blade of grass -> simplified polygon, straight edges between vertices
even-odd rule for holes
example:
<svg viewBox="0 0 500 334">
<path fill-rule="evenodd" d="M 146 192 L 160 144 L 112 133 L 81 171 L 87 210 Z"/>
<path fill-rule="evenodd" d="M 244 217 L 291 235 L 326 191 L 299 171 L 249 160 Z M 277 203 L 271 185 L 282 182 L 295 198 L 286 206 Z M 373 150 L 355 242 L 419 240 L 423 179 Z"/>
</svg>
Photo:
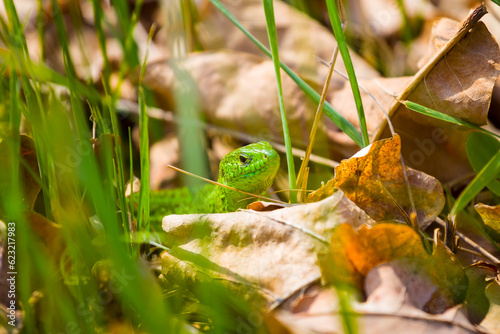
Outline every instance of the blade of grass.
<svg viewBox="0 0 500 334">
<path fill-rule="evenodd" d="M 267 28 L 269 41 L 271 47 L 273 64 L 274 64 L 280 110 L 285 145 L 289 180 L 289 187 L 292 189 L 296 189 L 296 179 L 294 162 L 290 137 L 284 106 L 281 76 L 280 64 L 275 21 L 273 4 L 272 0 L 263 0 Z M 290 201 L 294 204 L 297 200 L 297 193 L 291 190 L 290 195 Z"/>
<path fill-rule="evenodd" d="M 359 332 L 358 329 L 359 327 L 356 320 L 357 317 L 356 312 L 353 311 L 352 302 L 356 298 L 354 298 L 358 293 L 355 289 L 345 284 L 334 284 L 339 300 L 340 314 L 344 331 L 348 334 L 354 334 Z"/>
<path fill-rule="evenodd" d="M 129 149 L 129 167 L 130 173 L 129 180 L 130 188 L 129 207 L 130 221 L 134 221 L 134 201 L 133 197 L 134 191 L 134 164 L 132 144 L 132 138 L 131 129 L 132 128 L 128 127 Z"/>
<path fill-rule="evenodd" d="M 201 119 L 201 110 L 199 97 L 196 93 L 196 83 L 188 71 L 177 64 L 173 61 L 171 65 L 177 78 L 180 83 L 175 89 L 175 93 L 174 97 L 178 108 L 178 127 L 180 154 L 183 168 L 203 177 L 208 178 L 210 174 L 206 145 L 206 136 L 201 127 L 195 126 Z M 194 192 L 204 184 L 197 179 L 186 177 L 182 177 L 183 183 Z"/>
<path fill-rule="evenodd" d="M 147 57 L 147 52 L 141 68 L 138 89 L 139 119 L 140 165 L 141 184 L 139 194 L 139 207 L 137 217 L 137 231 L 140 233 L 144 233 L 144 243 L 149 244 L 150 228 L 150 214 L 149 191 L 149 177 L 150 173 L 149 166 L 149 138 L 148 123 L 149 119 L 147 113 L 146 98 L 143 85 L 143 80 L 145 73 Z M 150 32 L 149 38 L 152 38 L 153 28 Z"/>
<path fill-rule="evenodd" d="M 305 0 L 291 0 L 290 3 L 298 10 L 308 15 L 310 15 L 309 11 L 310 12 Z"/>
<path fill-rule="evenodd" d="M 122 151 L 120 142 L 121 144 L 118 122 L 116 115 L 117 113 L 116 108 L 116 104 L 109 92 L 109 87 L 107 87 L 107 83 L 104 77 L 102 77 L 102 82 L 104 89 L 106 98 L 108 102 L 108 106 L 109 116 L 111 120 L 113 138 L 117 141 L 114 146 L 114 156 L 115 154 L 114 165 L 115 177 L 118 199 L 120 203 L 121 211 L 122 224 L 127 240 L 128 240 L 127 245 L 130 245 L 130 231 L 128 221 L 127 205 L 125 193 L 125 182 Z"/>
<path fill-rule="evenodd" d="M 500 149 L 489 161 L 484 167 L 468 185 L 462 192 L 457 199 L 450 211 L 450 216 L 454 217 L 465 208 L 474 197 L 489 183 L 495 178 L 496 178 L 500 171 Z"/>
<path fill-rule="evenodd" d="M 421 105 L 410 101 L 401 101 L 406 107 L 412 110 L 433 118 L 454 124 L 471 128 L 493 136 L 500 138 L 500 136 L 488 130 L 482 128 L 476 125 L 466 121 L 454 117 L 435 110 Z"/>
<path fill-rule="evenodd" d="M 18 270 L 23 273 L 19 281 L 19 295 L 23 303 L 28 321 L 24 324 L 26 331 L 35 330 L 34 323 L 29 321 L 34 312 L 29 301 L 32 291 L 30 272 L 35 274 L 42 286 L 50 287 L 54 282 L 54 271 L 49 260 L 35 247 L 36 243 L 32 236 L 29 223 L 22 213 L 23 208 L 22 199 L 15 195 L 20 192 L 17 185 L 18 175 L 11 178 L 12 183 L 18 191 L 14 190 L 9 193 L 8 215 L 16 226 L 17 234 L 23 237 L 18 239 L 18 257 L 27 260 L 21 262 Z M 34 89 L 30 86 L 30 82 L 25 75 L 21 75 L 20 79 L 28 108 L 21 107 L 21 98 L 16 84 L 11 85 L 11 128 L 16 144 L 12 145 L 11 153 L 12 157 L 11 162 L 13 167 L 18 165 L 19 143 L 20 110 L 27 110 L 26 115 L 31 116 L 31 120 L 39 122 L 43 121 L 43 117 L 37 117 L 36 110 L 43 114 L 40 99 L 40 93 L 33 80 Z M 67 323 L 73 322 L 83 330 L 90 330 L 88 325 L 77 321 L 75 308 L 70 306 L 71 302 L 67 294 L 56 286 L 48 296 L 47 312 L 58 315 L 58 319 Z M 17 42 L 13 47 L 18 60 L 10 62 L 17 67 L 12 69 L 10 76 L 13 84 L 17 79 L 15 73 L 25 65 L 24 59 L 29 58 L 25 47 L 26 43 L 17 17 L 17 13 L 13 3 L 6 4 L 11 26 L 14 30 L 10 37 Z M 44 322 L 41 326 L 46 327 L 48 322 Z M 18 173 L 18 169 L 14 167 L 15 173 Z M 48 324 L 53 319 L 49 317 Z M 37 144 L 37 149 L 42 145 Z"/>
<path fill-rule="evenodd" d="M 13 60 L 9 56 L 11 51 L 0 48 L 0 60 L 3 61 L 5 66 L 16 69 L 17 74 L 21 75 L 22 74 L 32 75 L 34 81 L 47 83 L 51 83 L 68 88 L 68 78 L 44 65 L 33 62 L 29 59 L 25 59 L 24 64 L 26 65 L 18 69 Z M 91 87 L 78 81 L 73 84 L 78 88 L 78 92 L 83 96 L 93 102 L 100 101 L 101 97 L 98 91 L 93 87 Z M 27 69 L 31 69 L 30 73 Z"/>
<path fill-rule="evenodd" d="M 135 1 L 134 15 L 130 16 L 129 3 L 125 0 L 117 0 L 113 2 L 113 9 L 115 10 L 120 27 L 121 34 L 119 40 L 121 42 L 124 54 L 124 62 L 121 67 L 133 69 L 137 67 L 140 63 L 138 53 L 138 47 L 133 38 L 133 29 L 137 21 L 137 14 L 142 4 L 142 0 Z M 116 31 L 114 28 L 110 31 Z"/>
<path fill-rule="evenodd" d="M 397 5 L 400 11 L 403 22 L 402 28 L 403 30 L 403 42 L 407 45 L 411 42 L 412 36 L 412 30 L 410 24 L 409 18 L 406 11 L 405 5 L 403 0 L 396 0 Z"/>
<path fill-rule="evenodd" d="M 174 23 L 173 30 L 170 32 L 178 37 L 178 41 L 176 45 L 170 44 L 169 47 L 176 56 L 170 63 L 176 78 L 179 83 L 174 89 L 174 99 L 177 106 L 179 147 L 180 159 L 183 168 L 190 171 L 199 176 L 206 178 L 210 177 L 209 159 L 207 153 L 207 148 L 206 135 L 203 128 L 197 127 L 198 122 L 202 122 L 201 107 L 200 99 L 197 93 L 197 84 L 189 72 L 180 63 L 187 55 L 188 51 L 192 46 L 190 41 L 191 37 L 189 33 L 175 28 L 180 27 L 192 26 L 191 5 L 190 1 L 183 1 L 181 0 L 169 8 L 169 14 L 173 17 Z M 188 177 L 181 175 L 182 183 L 193 192 L 198 192 L 204 184 L 197 179 Z"/>
<path fill-rule="evenodd" d="M 350 55 L 342 28 L 339 16 L 339 9 L 336 0 L 326 0 L 327 7 L 331 23 L 340 53 L 341 53 L 349 79 L 355 102 L 358 114 L 361 132 L 362 142 L 362 147 L 369 145 L 369 140 L 364 110 L 358 84 Z"/>
<path fill-rule="evenodd" d="M 115 191 L 112 180 L 112 150 L 108 149 L 107 159 L 104 159 L 103 180 L 101 180 L 95 157 L 91 155 L 83 155 L 79 166 L 78 166 L 82 181 L 87 187 L 88 195 L 92 200 L 98 217 L 105 227 L 106 231 L 106 246 L 103 250 L 105 257 L 110 259 L 116 274 L 122 276 L 117 292 L 121 298 L 122 308 L 130 319 L 140 319 L 142 328 L 149 332 L 175 332 L 179 331 L 177 319 L 171 317 L 167 309 L 167 305 L 162 301 L 160 287 L 156 284 L 152 284 L 154 278 L 138 263 L 131 260 L 122 239 L 122 231 L 115 213 Z M 67 68 L 71 101 L 78 135 L 84 143 L 89 141 L 89 130 L 85 122 L 83 111 L 77 100 L 77 92 L 73 84 L 77 79 L 73 76 L 74 72 Z M 66 61 L 71 57 L 66 53 L 67 47 L 67 39 L 62 31 L 58 35 L 63 37 L 60 41 L 63 46 L 63 53 Z M 53 7 L 57 9 L 54 11 L 60 15 L 60 11 L 56 8 L 58 4 L 53 0 Z M 149 303 L 155 304 L 154 308 L 147 307 Z"/>
<path fill-rule="evenodd" d="M 31 122 L 40 122 L 43 128 L 47 126 L 46 116 L 37 83 L 34 70 L 29 55 L 26 40 L 24 36 L 24 30 L 20 23 L 15 6 L 11 0 L 7 0 L 5 5 L 9 21 L 12 28 L 12 33 L 9 33 L 7 26 L 3 24 L 6 34 L 9 36 L 8 43 L 13 52 L 6 52 L 6 62 L 11 70 L 14 77 L 14 73 L 20 73 L 20 80 L 26 102 L 26 106 L 20 103 L 20 108 L 24 113 L 25 117 Z M 53 165 L 49 164 L 46 157 L 42 155 L 38 157 L 43 183 L 42 187 L 47 188 L 51 180 L 55 175 L 53 172 Z M 44 197 L 45 208 L 47 217 L 51 218 L 52 214 L 51 206 L 47 198 Z M 39 149 L 38 132 L 33 129 L 33 136 L 35 140 L 36 149 Z M 17 132 L 18 128 L 11 129 Z M 48 189 L 55 191 L 54 187 Z M 31 84 L 33 84 L 33 90 Z"/>
<path fill-rule="evenodd" d="M 109 87 L 109 80 L 111 73 L 110 65 L 107 52 L 106 36 L 103 27 L 102 22 L 105 15 L 101 3 L 97 0 L 91 0 L 93 8 L 94 18 L 94 25 L 96 29 L 96 33 L 99 44 L 103 58 L 104 63 L 103 66 L 103 74 L 106 82 Z"/>
<path fill-rule="evenodd" d="M 0 205 L 5 212 L 7 218 L 6 225 L 10 227 L 9 223 L 14 223 L 12 225 L 18 234 L 24 235 L 28 235 L 29 231 L 25 231 L 28 224 L 22 217 L 22 209 L 20 205 L 22 201 L 20 193 L 18 178 L 20 171 L 16 168 L 11 168 L 10 180 L 12 180 L 10 189 L 1 189 L 4 191 L 8 190 L 9 196 L 1 196 L 2 201 Z M 20 109 L 17 102 L 20 100 L 19 91 L 19 84 L 15 75 L 11 75 L 9 80 L 10 98 L 10 108 L 9 127 L 11 132 L 17 136 L 17 143 L 10 151 L 10 161 L 14 167 L 18 158 L 19 137 L 18 132 L 21 122 L 21 118 Z M 16 272 L 22 270 L 23 274 L 17 278 L 17 282 L 19 290 L 18 300 L 23 301 L 25 316 L 32 316 L 34 311 L 32 307 L 27 303 L 30 297 L 31 285 L 30 279 L 31 265 L 30 261 L 24 261 L 13 268 L 9 267 L 9 271 Z M 22 258 L 30 259 L 29 254 L 29 238 L 26 237 L 16 242 L 19 250 L 16 255 Z M 34 330 L 33 323 L 26 322 L 26 331 Z M 0 172 L 0 175 L 8 171 L 5 165 Z M 7 12 L 10 10 L 6 5 Z"/>
<path fill-rule="evenodd" d="M 323 112 L 345 133 L 360 147 L 364 147 L 363 140 L 361 136 L 354 126 L 341 115 L 326 101 Z M 272 57 L 271 52 L 247 30 L 239 22 L 222 4 L 219 0 L 210 0 L 213 5 L 222 13 L 239 29 L 263 52 L 269 57 Z M 313 102 L 317 104 L 321 98 L 319 94 L 304 81 L 295 74 L 290 68 L 280 61 L 280 66 Z"/>
<path fill-rule="evenodd" d="M 150 213 L 149 198 L 149 155 L 148 122 L 144 92 L 142 86 L 139 86 L 139 114 L 140 112 L 139 124 L 140 138 L 139 136 L 140 148 L 140 171 L 141 184 L 139 194 L 139 206 L 137 216 L 137 229 L 139 232 L 149 230 Z M 142 241 L 147 242 L 149 234 L 145 234 L 146 238 Z"/>
<path fill-rule="evenodd" d="M 43 0 L 37 0 L 37 31 L 38 37 L 41 53 L 41 61 L 45 61 L 46 59 L 45 34 L 44 21 Z"/>
</svg>

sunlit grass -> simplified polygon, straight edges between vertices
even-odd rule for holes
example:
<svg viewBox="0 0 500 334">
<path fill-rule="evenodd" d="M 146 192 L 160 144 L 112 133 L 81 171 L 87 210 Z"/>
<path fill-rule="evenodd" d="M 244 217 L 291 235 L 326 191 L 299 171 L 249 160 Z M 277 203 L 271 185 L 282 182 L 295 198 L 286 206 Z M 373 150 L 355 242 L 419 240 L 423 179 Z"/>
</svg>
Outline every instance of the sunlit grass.
<svg viewBox="0 0 500 334">
<path fill-rule="evenodd" d="M 173 315 L 170 306 L 163 300 L 160 286 L 148 268 L 130 248 L 128 222 L 124 192 L 124 162 L 120 147 L 121 137 L 116 117 L 115 99 L 110 91 L 109 75 L 102 76 L 106 93 L 100 96 L 93 88 L 86 87 L 78 80 L 68 46 L 69 40 L 57 2 L 53 0 L 54 18 L 64 59 L 65 74 L 61 76 L 41 65 L 30 62 L 22 27 L 17 17 L 16 9 L 12 1 L 6 1 L 9 23 L 3 25 L 2 33 L 8 49 L 1 54 L 5 65 L 2 69 L 3 84 L 9 88 L 3 110 L 10 110 L 8 137 L 2 139 L 11 147 L 10 159 L 4 160 L 4 164 L 19 165 L 19 130 L 22 124 L 28 124 L 37 152 L 43 190 L 44 213 L 56 223 L 57 228 L 52 231 L 58 235 L 41 235 L 46 238 L 58 237 L 64 250 L 63 254 L 51 254 L 53 244 L 47 249 L 41 248 L 32 231 L 34 225 L 50 223 L 36 221 L 24 214 L 22 187 L 16 182 L 19 178 L 15 168 L 2 169 L 2 180 L 11 180 L 1 191 L 9 194 L 2 196 L 2 208 L 6 210 L 3 220 L 16 223 L 17 236 L 17 253 L 19 301 L 24 311 L 24 329 L 30 333 L 42 332 L 48 333 L 80 330 L 86 333 L 99 332 L 111 325 L 110 320 L 117 316 L 102 310 L 111 309 L 125 316 L 124 324 L 152 332 L 185 332 L 182 319 Z M 58 82 L 68 88 L 62 97 L 51 88 L 51 82 Z M 92 118 L 100 138 L 92 138 L 88 112 L 92 110 Z M 122 66 L 128 69 L 137 67 L 132 53 Z M 96 222 L 102 225 L 103 231 L 95 230 Z M 60 100 L 69 97 L 69 104 Z M 38 291 L 38 297 L 34 299 L 32 294 Z M 103 292 L 108 297 L 102 300 Z M 129 46 L 127 50 L 135 50 Z"/>
<path fill-rule="evenodd" d="M 274 10 L 272 1 L 264 0 L 263 3 L 265 14 L 269 41 L 271 48 L 272 58 L 275 70 L 275 74 L 277 85 L 279 104 L 281 118 L 283 131 L 284 141 L 286 149 L 286 154 L 288 171 L 289 187 L 291 189 L 297 189 L 294 161 L 292 151 L 292 146 L 284 104 L 283 97 L 283 93 L 279 55 L 278 46 L 276 27 L 274 15 Z M 290 197 L 291 202 L 297 202 L 297 193 L 291 190 Z"/>
</svg>

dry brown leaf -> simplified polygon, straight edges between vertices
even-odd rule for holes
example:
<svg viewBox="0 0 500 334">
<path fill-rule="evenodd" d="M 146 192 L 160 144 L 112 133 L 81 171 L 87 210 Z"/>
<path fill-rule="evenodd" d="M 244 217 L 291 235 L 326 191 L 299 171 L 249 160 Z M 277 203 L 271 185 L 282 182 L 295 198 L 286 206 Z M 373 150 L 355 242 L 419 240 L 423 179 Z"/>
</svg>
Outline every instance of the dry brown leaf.
<svg viewBox="0 0 500 334">
<path fill-rule="evenodd" d="M 365 314 L 366 319 L 365 328 L 370 328 L 370 333 L 451 333 L 476 333 L 476 329 L 466 318 L 459 306 L 447 309 L 443 313 L 435 315 L 422 311 L 418 306 L 423 307 L 422 303 L 428 303 L 427 298 L 421 299 L 420 293 L 425 295 L 433 301 L 435 297 L 432 293 L 434 289 L 433 285 L 422 273 L 417 271 L 413 273 L 406 268 L 391 264 L 387 264 L 377 268 L 371 273 L 372 277 L 367 277 L 367 280 L 374 280 L 372 290 L 366 302 L 355 308 Z"/>
<path fill-rule="evenodd" d="M 281 143 L 283 137 L 276 90 L 274 69 L 271 60 L 265 56 L 231 23 L 210 4 L 201 5 L 201 19 L 197 27 L 198 37 L 207 50 L 217 50 L 216 53 L 202 53 L 190 54 L 187 59 L 177 64 L 188 72 L 195 84 L 193 91 L 198 90 L 200 105 L 209 124 Z M 320 89 L 327 67 L 317 62 L 316 56 L 328 60 L 331 56 L 336 44 L 332 33 L 310 18 L 280 1 L 275 1 L 275 8 L 280 46 L 280 58 L 300 74 L 314 89 Z M 294 148 L 306 148 L 316 106 L 306 97 L 289 77 L 282 73 L 285 107 Z M 336 160 L 352 155 L 359 147 L 329 119 L 325 115 L 316 138 L 315 153 Z M 173 88 L 181 81 L 168 64 L 160 63 L 148 65 L 145 82 L 155 93 L 160 107 L 166 110 L 175 110 Z M 251 33 L 264 42 L 268 40 L 264 14 L 261 1 L 236 1 L 225 2 L 229 9 Z M 355 54 L 351 53 L 358 78 L 372 78 L 380 76 Z M 332 90 L 346 89 L 347 97 L 342 96 L 335 101 L 352 100 L 350 87 L 345 79 L 335 75 L 330 85 Z M 356 126 L 358 118 L 354 107 L 342 113 Z M 380 123 L 380 114 L 373 123 L 374 128 Z M 342 71 L 341 57 L 338 58 L 337 68 Z M 316 71 L 324 73 L 318 77 Z"/>
<path fill-rule="evenodd" d="M 439 295 L 434 295 L 432 300 L 427 301 L 426 310 L 436 313 L 442 309 L 442 304 L 436 304 L 444 301 L 446 306 L 454 305 L 462 301 L 465 296 L 466 280 L 462 267 L 454 255 L 448 252 L 441 243 L 437 244 L 431 256 L 424 250 L 420 237 L 407 225 L 385 223 L 376 225 L 371 228 L 362 225 L 357 231 L 347 224 L 340 225 L 333 236 L 331 242 L 330 253 L 321 257 L 321 267 L 326 279 L 331 282 L 347 282 L 361 288 L 363 280 L 373 268 L 382 263 L 393 261 L 397 261 L 408 268 L 412 268 L 423 275 L 439 288 Z"/>
<path fill-rule="evenodd" d="M 448 309 L 442 314 L 435 315 L 427 313 L 414 306 L 415 303 L 424 302 L 416 300 L 420 292 L 430 298 L 435 287 L 429 281 L 420 277 L 418 272 L 401 272 L 397 265 L 391 264 L 384 264 L 371 271 L 367 280 L 371 286 L 367 301 L 363 303 L 352 302 L 351 309 L 346 312 L 355 320 L 359 333 L 444 333 L 478 333 L 476 329 L 465 317 L 460 307 L 455 307 Z M 327 288 L 300 300 L 296 308 L 290 311 L 281 309 L 273 313 L 267 321 L 272 333 L 344 333 L 343 322 L 340 313 L 347 311 L 340 309 L 336 291 L 332 288 Z"/>
<path fill-rule="evenodd" d="M 450 51 L 446 55 L 441 61 L 436 64 L 432 70 L 407 99 L 478 125 L 486 125 L 486 119 L 491 97 L 492 90 L 500 70 L 500 55 L 498 45 L 483 23 L 478 23 L 465 38 Z M 443 19 L 436 22 L 432 37 L 434 41 L 431 53 L 435 54 L 451 40 L 460 27 L 458 22 L 448 19 Z"/>
<path fill-rule="evenodd" d="M 412 213 L 412 207 L 400 160 L 401 141 L 397 134 L 393 139 L 388 139 L 375 142 L 369 147 L 369 151 L 363 156 L 356 156 L 343 161 L 335 170 L 335 178 L 307 197 L 309 201 L 315 201 L 329 196 L 336 187 L 342 189 L 347 196 L 376 221 L 395 220 L 403 222 L 408 221 L 404 214 L 398 209 L 398 205 L 404 209 L 408 216 Z M 420 228 L 425 229 L 441 211 L 444 205 L 444 197 L 441 185 L 435 178 L 407 167 L 408 179 Z"/>
<path fill-rule="evenodd" d="M 400 97 L 479 125 L 485 124 L 493 87 L 500 72 L 500 54 L 498 45 L 482 22 L 477 22 L 471 30 L 456 42 L 449 29 L 458 29 L 459 25 L 448 20 L 440 20 L 435 28 L 432 40 L 441 39 L 451 41 L 445 45 L 452 47 L 436 63 L 430 62 L 421 70 L 422 75 L 417 74 L 407 87 Z M 465 139 L 470 131 L 456 126 L 421 115 L 395 103 L 389 112 L 393 125 L 402 138 L 404 144 L 403 155 L 410 165 L 436 177 L 443 182 L 453 180 L 471 171 L 465 151 Z M 385 121 L 375 135 L 375 139 L 391 136 Z M 473 15 L 464 20 L 463 25 L 474 21 Z M 437 49 L 440 45 L 432 46 L 435 54 Z M 461 31 L 455 36 L 463 36 Z"/>
<path fill-rule="evenodd" d="M 387 311 L 392 310 L 396 312 L 405 306 L 402 304 L 408 304 L 417 309 L 424 310 L 426 306 L 433 298 L 435 293 L 439 291 L 437 287 L 430 278 L 425 276 L 418 270 L 401 261 L 396 260 L 381 264 L 370 271 L 366 277 L 364 284 L 364 291 L 367 296 L 366 303 L 372 306 L 380 307 Z M 394 290 L 391 285 L 395 283 L 404 286 L 404 293 Z M 453 306 L 448 301 L 444 301 L 447 307 Z M 445 309 L 438 313 L 443 313 Z"/>
<path fill-rule="evenodd" d="M 207 280 L 217 279 L 234 288 L 242 295 L 256 300 L 255 293 L 270 304 L 288 297 L 299 289 L 320 277 L 320 272 L 317 262 L 317 252 L 328 250 L 327 241 L 331 236 L 335 227 L 347 221 L 355 226 L 375 223 L 339 191 L 332 196 L 320 202 L 306 205 L 300 205 L 271 212 L 241 212 L 225 214 L 199 215 L 171 215 L 164 218 L 163 227 L 169 237 L 165 244 L 172 252 L 162 254 L 163 274 L 166 278 L 177 281 L 184 281 L 184 284 L 203 282 Z"/>
<path fill-rule="evenodd" d="M 489 226 L 496 231 L 500 233 L 500 205 L 492 206 L 487 205 L 485 204 L 479 203 L 474 206 L 474 208 L 480 215 L 485 224 Z"/>
<path fill-rule="evenodd" d="M 34 233 L 36 239 L 40 241 L 41 251 L 42 249 L 52 256 L 57 259 L 61 256 L 62 252 L 65 248 L 63 235 L 62 233 L 61 226 L 55 223 L 48 219 L 44 216 L 38 213 L 34 212 L 30 212 L 27 216 L 30 224 L 32 233 Z"/>
</svg>

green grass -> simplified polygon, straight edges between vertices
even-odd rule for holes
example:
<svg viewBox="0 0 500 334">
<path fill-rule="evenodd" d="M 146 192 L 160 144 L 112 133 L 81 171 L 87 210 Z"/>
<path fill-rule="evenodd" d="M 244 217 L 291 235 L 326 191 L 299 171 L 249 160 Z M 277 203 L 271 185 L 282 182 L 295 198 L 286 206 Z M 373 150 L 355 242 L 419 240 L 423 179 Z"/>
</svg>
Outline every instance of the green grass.
<svg viewBox="0 0 500 334">
<path fill-rule="evenodd" d="M 31 333 L 49 333 L 79 330 L 86 333 L 99 332 L 108 325 L 111 314 L 102 311 L 112 306 L 125 317 L 124 323 L 149 332 L 184 332 L 183 319 L 172 314 L 170 305 L 162 298 L 162 290 L 150 270 L 130 249 L 128 239 L 128 222 L 125 210 L 118 214 L 119 206 L 125 209 L 123 156 L 119 146 L 105 140 L 99 143 L 99 161 L 94 152 L 88 120 L 88 109 L 93 110 L 93 119 L 100 134 L 115 138 L 115 143 L 120 142 L 116 113 L 114 94 L 109 91 L 109 78 L 104 74 L 103 81 L 108 92 L 99 97 L 92 88 L 87 88 L 78 80 L 68 48 L 68 37 L 57 2 L 53 0 L 54 18 L 64 58 L 65 76 L 54 73 L 42 65 L 34 65 L 29 58 L 21 24 L 12 1 L 6 1 L 9 22 L 2 25 L 2 34 L 9 50 L 3 53 L 2 84 L 7 85 L 9 98 L 4 110 L 9 110 L 9 136 L 3 139 L 11 145 L 10 159 L 4 159 L 4 165 L 17 166 L 19 159 L 19 133 L 22 115 L 29 124 L 37 151 L 46 215 L 57 223 L 66 248 L 64 254 L 51 254 L 50 249 L 41 248 L 32 231 L 32 223 L 25 215 L 20 187 L 16 168 L 2 169 L 2 180 L 11 180 L 5 186 L 9 196 L 2 196 L 2 206 L 5 210 L 4 222 L 15 222 L 17 237 L 18 300 L 23 306 L 25 331 Z M 60 102 L 60 97 L 51 89 L 50 83 L 58 80 L 68 88 L 70 107 Z M 96 234 L 89 220 L 92 216 L 101 223 L 105 233 Z M 31 301 L 34 290 L 43 294 L 37 303 Z M 110 304 L 98 300 L 104 293 L 110 293 Z M 123 67 L 135 68 L 134 56 Z M 96 273 L 98 266 L 106 274 L 108 281 Z"/>
<path fill-rule="evenodd" d="M 272 58 L 274 66 L 278 92 L 279 104 L 285 145 L 289 180 L 289 188 L 293 190 L 297 188 L 294 162 L 291 143 L 290 135 L 284 106 L 280 64 L 278 46 L 276 27 L 275 23 L 273 3 L 272 0 L 263 0 L 263 5 L 265 13 L 269 41 L 271 48 Z M 291 190 L 290 195 L 290 201 L 293 203 L 297 202 L 297 193 Z"/>
<path fill-rule="evenodd" d="M 364 110 L 357 80 L 347 44 L 341 24 L 337 2 L 332 0 L 326 0 L 328 12 L 338 47 L 343 59 L 353 94 L 358 115 L 359 122 L 361 130 L 362 143 L 362 147 L 369 145 L 369 140 Z"/>
</svg>

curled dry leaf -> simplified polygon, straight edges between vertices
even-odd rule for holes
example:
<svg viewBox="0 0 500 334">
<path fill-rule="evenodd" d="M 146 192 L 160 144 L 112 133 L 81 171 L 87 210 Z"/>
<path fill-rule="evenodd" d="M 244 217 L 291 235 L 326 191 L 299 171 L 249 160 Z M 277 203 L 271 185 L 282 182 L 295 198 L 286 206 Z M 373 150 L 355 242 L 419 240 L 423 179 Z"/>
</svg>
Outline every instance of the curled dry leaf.
<svg viewBox="0 0 500 334">
<path fill-rule="evenodd" d="M 434 177 L 407 167 L 409 190 L 406 184 L 400 159 L 401 141 L 399 136 L 395 135 L 394 139 L 387 139 L 375 142 L 369 148 L 368 153 L 360 157 L 355 156 L 349 159 L 343 160 L 335 170 L 335 178 L 319 189 L 308 196 L 308 201 L 316 201 L 331 195 L 335 188 L 341 188 L 347 197 L 353 201 L 376 221 L 393 220 L 405 222 L 412 211 L 411 203 L 408 191 L 411 190 L 419 224 L 422 229 L 426 228 L 442 210 L 444 205 L 444 196 L 440 183 Z M 405 211 L 406 215 L 401 212 L 400 207 Z"/>
<path fill-rule="evenodd" d="M 425 310 L 435 313 L 442 311 L 443 305 L 448 306 L 454 305 L 462 301 L 465 296 L 466 285 L 467 281 L 461 265 L 453 254 L 447 251 L 442 242 L 436 245 L 431 256 L 424 250 L 420 237 L 407 225 L 384 223 L 372 227 L 362 226 L 356 231 L 351 225 L 343 224 L 338 227 L 332 237 L 330 253 L 321 257 L 321 268 L 327 280 L 331 282 L 346 282 L 361 288 L 363 281 L 370 271 L 380 264 L 392 261 L 396 261 L 409 270 L 414 270 L 430 281 L 439 288 L 439 294 L 433 294 L 432 299 L 427 300 L 425 304 Z M 415 303 L 420 306 L 423 303 Z"/>
<path fill-rule="evenodd" d="M 295 308 L 289 311 L 280 309 L 266 319 L 272 333 L 343 333 L 343 317 L 350 316 L 356 324 L 359 333 L 478 333 L 477 329 L 465 317 L 460 306 L 449 308 L 445 312 L 436 315 L 427 313 L 414 305 L 424 302 L 418 294 L 422 293 L 428 299 L 436 289 L 435 285 L 417 272 L 408 271 L 397 263 L 392 263 L 379 266 L 373 269 L 366 278 L 369 292 L 368 299 L 363 303 L 352 302 L 350 310 L 342 310 L 339 306 L 339 302 L 336 291 L 332 288 L 323 289 L 314 295 L 309 295 L 300 300 Z"/>
<path fill-rule="evenodd" d="M 429 107 L 478 125 L 486 125 L 486 119 L 491 97 L 491 93 L 500 70 L 500 57 L 498 45 L 483 23 L 479 22 L 470 32 L 467 36 L 448 52 L 433 68 L 423 81 L 411 94 L 408 99 L 415 102 L 419 101 Z M 429 51 L 433 55 L 438 53 L 453 37 L 460 28 L 460 23 L 450 19 L 440 19 L 435 22 L 431 39 L 433 43 Z"/>
<path fill-rule="evenodd" d="M 383 309 L 387 312 L 396 312 L 407 306 L 421 310 L 426 310 L 426 306 L 431 300 L 435 298 L 435 294 L 439 292 L 438 287 L 434 284 L 430 278 L 417 269 L 420 269 L 407 261 L 394 260 L 383 264 L 376 267 L 369 272 L 365 279 L 364 286 L 364 291 L 367 297 L 366 305 L 374 311 L 376 309 Z M 448 307 L 452 306 L 452 301 L 446 300 L 441 305 L 444 309 L 438 310 L 441 312 L 428 312 L 433 314 L 444 312 Z M 399 285 L 399 289 L 394 289 L 394 285 Z"/>
<path fill-rule="evenodd" d="M 500 233 L 500 205 L 492 206 L 487 205 L 485 204 L 479 203 L 474 206 L 475 209 L 480 215 L 485 224 L 489 226 L 497 232 Z"/>
<path fill-rule="evenodd" d="M 424 67 L 408 84 L 404 91 L 399 95 L 400 99 L 411 101 L 478 125 L 485 124 L 494 84 L 500 72 L 500 53 L 498 45 L 483 23 L 479 22 L 475 24 L 481 6 L 460 24 L 447 19 L 438 21 L 434 28 L 432 41 L 446 41 L 444 46 L 440 43 L 434 43 L 431 54 L 437 58 L 426 63 Z M 410 165 L 434 176 L 444 182 L 458 178 L 471 171 L 465 151 L 465 140 L 470 130 L 428 117 L 410 110 L 395 102 L 389 111 L 391 121 L 404 142 L 403 155 Z M 383 122 L 375 135 L 375 140 L 390 136 L 387 122 Z"/>
<path fill-rule="evenodd" d="M 375 268 L 366 279 L 367 284 L 373 284 L 372 288 L 366 302 L 356 307 L 365 317 L 365 328 L 370 328 L 370 333 L 403 333 L 407 332 L 416 333 L 476 333 L 476 328 L 467 320 L 460 306 L 447 308 L 451 305 L 439 305 L 444 309 L 437 315 L 426 313 L 420 308 L 436 301 L 436 286 L 425 277 L 426 273 L 415 271 L 403 264 L 395 262 L 386 264 Z"/>
<path fill-rule="evenodd" d="M 320 272 L 317 262 L 317 253 L 327 251 L 328 241 L 336 226 L 347 221 L 356 226 L 375 223 L 339 191 L 332 196 L 320 202 L 292 207 L 264 213 L 250 211 L 224 214 L 196 215 L 171 215 L 163 218 L 163 228 L 167 233 L 166 245 L 172 251 L 163 253 L 162 258 L 163 275 L 170 280 L 196 283 L 214 279 L 225 282 L 228 287 L 241 287 L 240 294 L 256 300 L 255 293 L 269 305 L 287 298 L 299 289 L 320 278 Z"/>
</svg>

